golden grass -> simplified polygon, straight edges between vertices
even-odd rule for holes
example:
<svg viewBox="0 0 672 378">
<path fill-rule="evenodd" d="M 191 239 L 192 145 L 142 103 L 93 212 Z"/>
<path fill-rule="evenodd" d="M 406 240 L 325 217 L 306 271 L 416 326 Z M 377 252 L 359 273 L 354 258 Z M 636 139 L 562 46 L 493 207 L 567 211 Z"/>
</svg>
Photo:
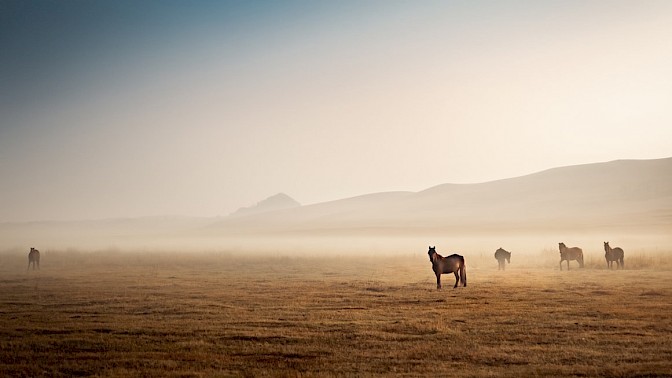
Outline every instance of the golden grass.
<svg viewBox="0 0 672 378">
<path fill-rule="evenodd" d="M 453 277 L 444 274 L 444 289 L 437 292 L 429 261 L 424 254 L 393 257 L 376 266 L 372 258 L 238 257 L 226 254 L 180 254 L 84 253 L 49 251 L 42 255 L 42 270 L 26 272 L 27 257 L 9 252 L 0 255 L 0 376 L 300 376 L 384 375 L 495 376 L 574 375 L 603 376 L 672 375 L 672 271 L 655 267 L 618 271 L 590 268 L 559 272 L 555 255 L 527 263 L 523 256 L 515 256 L 505 272 L 497 271 L 495 258 L 467 258 L 469 287 L 452 289 Z"/>
</svg>

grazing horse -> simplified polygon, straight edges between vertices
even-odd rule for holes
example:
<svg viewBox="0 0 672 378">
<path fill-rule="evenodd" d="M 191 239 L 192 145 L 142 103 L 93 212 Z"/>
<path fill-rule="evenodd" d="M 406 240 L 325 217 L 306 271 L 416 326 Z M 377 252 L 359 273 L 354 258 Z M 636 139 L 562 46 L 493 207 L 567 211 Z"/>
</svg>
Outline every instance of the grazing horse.
<svg viewBox="0 0 672 378">
<path fill-rule="evenodd" d="M 437 278 L 437 289 L 441 289 L 441 273 L 454 273 L 456 281 L 454 287 L 455 289 L 458 285 L 458 282 L 462 282 L 463 286 L 467 287 L 466 266 L 463 256 L 455 254 L 445 257 L 442 256 L 435 251 L 435 247 L 430 246 L 428 251 L 429 259 L 432 264 L 432 268 Z"/>
<path fill-rule="evenodd" d="M 28 261 L 29 259 L 28 266 L 28 270 L 30 269 L 31 263 L 33 266 L 33 270 L 35 270 L 36 264 L 38 269 L 39 269 L 40 252 L 36 249 L 31 247 L 31 249 L 28 255 Z"/>
<path fill-rule="evenodd" d="M 501 248 L 497 249 L 494 255 L 499 264 L 498 270 L 505 270 L 505 265 L 507 261 L 510 265 L 510 261 L 511 253 Z"/>
<path fill-rule="evenodd" d="M 581 248 L 575 247 L 567 248 L 564 243 L 559 243 L 559 248 L 561 260 L 560 261 L 560 269 L 562 272 L 562 262 L 567 260 L 567 270 L 569 270 L 569 261 L 574 260 L 578 262 L 581 268 L 585 267 L 584 266 L 584 262 L 583 253 Z"/>
<path fill-rule="evenodd" d="M 609 247 L 609 242 L 604 242 L 605 256 L 606 261 L 609 269 L 611 269 L 613 262 L 617 262 L 617 269 L 620 267 L 622 270 L 624 267 L 624 250 L 618 247 L 614 248 Z"/>
</svg>

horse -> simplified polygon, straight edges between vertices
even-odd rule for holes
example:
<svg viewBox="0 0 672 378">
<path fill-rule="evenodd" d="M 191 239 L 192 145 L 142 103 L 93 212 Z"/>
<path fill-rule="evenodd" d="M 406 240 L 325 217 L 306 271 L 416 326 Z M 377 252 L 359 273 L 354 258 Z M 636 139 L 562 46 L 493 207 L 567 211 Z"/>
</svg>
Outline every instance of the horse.
<svg viewBox="0 0 672 378">
<path fill-rule="evenodd" d="M 605 256 L 608 268 L 611 269 L 613 265 L 613 261 L 617 263 L 617 269 L 620 267 L 622 270 L 624 267 L 624 250 L 618 247 L 614 248 L 609 247 L 609 242 L 604 242 Z"/>
<path fill-rule="evenodd" d="M 28 270 L 29 270 L 32 263 L 33 267 L 33 270 L 35 270 L 36 264 L 38 269 L 39 269 L 40 252 L 36 249 L 31 247 L 31 249 L 28 255 L 28 261 L 29 259 L 27 271 Z"/>
<path fill-rule="evenodd" d="M 510 261 L 511 253 L 505 250 L 500 247 L 500 248 L 496 250 L 494 256 L 498 262 L 499 265 L 498 270 L 505 270 L 505 264 L 507 261 L 510 265 Z"/>
<path fill-rule="evenodd" d="M 453 288 L 457 287 L 460 281 L 465 288 L 467 286 L 466 265 L 463 256 L 455 254 L 445 257 L 442 256 L 435 251 L 435 247 L 430 246 L 428 251 L 429 259 L 432 264 L 432 268 L 436 276 L 437 282 L 437 289 L 441 289 L 441 274 L 446 273 L 454 273 L 456 281 Z"/>
<path fill-rule="evenodd" d="M 583 253 L 581 248 L 575 247 L 567 248 L 564 243 L 559 243 L 559 248 L 561 260 L 560 261 L 560 269 L 562 272 L 562 262 L 567 260 L 567 270 L 569 270 L 569 261 L 574 260 L 578 262 L 581 268 L 585 267 L 584 266 L 584 262 Z"/>
</svg>

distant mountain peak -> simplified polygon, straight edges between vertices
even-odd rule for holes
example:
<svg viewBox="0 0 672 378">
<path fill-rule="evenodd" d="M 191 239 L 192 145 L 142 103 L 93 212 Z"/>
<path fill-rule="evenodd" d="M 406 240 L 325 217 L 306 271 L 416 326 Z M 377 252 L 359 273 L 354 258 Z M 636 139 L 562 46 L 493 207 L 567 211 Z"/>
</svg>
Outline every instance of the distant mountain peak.
<svg viewBox="0 0 672 378">
<path fill-rule="evenodd" d="M 300 207 L 300 203 L 284 193 L 278 193 L 259 202 L 255 205 L 247 207 L 243 207 L 231 214 L 232 217 L 244 216 L 268 212 L 293 208 Z"/>
</svg>

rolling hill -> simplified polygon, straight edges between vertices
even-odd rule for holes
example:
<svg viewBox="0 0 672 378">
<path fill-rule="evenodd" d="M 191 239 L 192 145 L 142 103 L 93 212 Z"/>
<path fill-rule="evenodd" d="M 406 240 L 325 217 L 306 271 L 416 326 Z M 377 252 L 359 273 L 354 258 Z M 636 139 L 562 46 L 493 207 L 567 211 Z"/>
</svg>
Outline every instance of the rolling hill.
<svg viewBox="0 0 672 378">
<path fill-rule="evenodd" d="M 208 227 L 210 231 L 224 233 L 309 233 L 384 230 L 396 233 L 414 232 L 420 230 L 459 230 L 463 232 L 478 232 L 484 230 L 507 231 L 525 229 L 550 231 L 558 229 L 579 230 L 586 228 L 647 228 L 653 230 L 672 230 L 672 158 L 653 160 L 625 160 L 552 169 L 521 177 L 476 184 L 444 184 L 419 192 L 393 192 L 373 194 L 235 219 L 226 218 Z"/>
</svg>

